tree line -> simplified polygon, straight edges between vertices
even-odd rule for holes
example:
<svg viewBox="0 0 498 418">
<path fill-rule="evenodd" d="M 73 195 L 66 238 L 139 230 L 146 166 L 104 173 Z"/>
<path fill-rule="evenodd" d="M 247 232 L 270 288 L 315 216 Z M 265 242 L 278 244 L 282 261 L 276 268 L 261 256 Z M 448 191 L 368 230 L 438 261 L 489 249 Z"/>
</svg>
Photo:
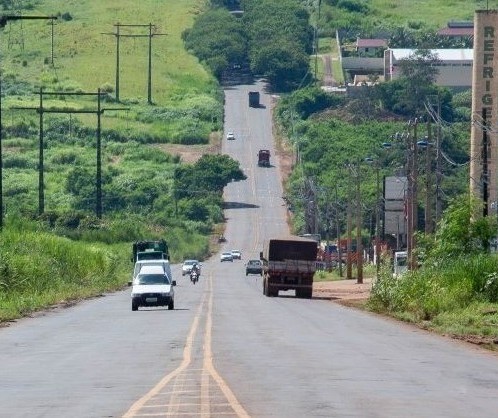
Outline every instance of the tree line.
<svg viewBox="0 0 498 418">
<path fill-rule="evenodd" d="M 183 32 L 183 39 L 187 49 L 193 53 L 219 80 L 225 71 L 247 66 L 253 74 L 266 78 L 274 89 L 284 91 L 292 90 L 302 84 L 309 75 L 309 55 L 312 51 L 313 30 L 309 24 L 309 13 L 298 0 L 283 0 L 276 2 L 269 0 L 244 0 L 239 3 L 244 12 L 240 18 L 228 11 L 228 2 L 212 1 L 209 10 L 197 18 L 192 28 Z"/>
</svg>

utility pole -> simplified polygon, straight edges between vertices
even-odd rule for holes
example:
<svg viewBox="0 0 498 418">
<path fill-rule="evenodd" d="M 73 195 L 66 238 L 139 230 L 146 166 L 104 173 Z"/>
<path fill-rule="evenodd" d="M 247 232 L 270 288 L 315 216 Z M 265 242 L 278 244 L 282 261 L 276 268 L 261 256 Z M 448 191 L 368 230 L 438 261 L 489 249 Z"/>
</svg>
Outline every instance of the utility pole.
<svg viewBox="0 0 498 418">
<path fill-rule="evenodd" d="M 409 122 L 409 127 L 413 128 L 413 134 L 408 134 L 408 153 L 409 157 L 408 174 L 408 193 L 409 197 L 408 212 L 408 223 L 407 246 L 408 264 L 410 269 L 412 270 L 416 268 L 417 261 L 415 255 L 416 239 L 415 234 L 417 230 L 418 218 L 417 183 L 417 173 L 418 169 L 417 160 L 417 127 L 418 121 L 416 117 L 414 120 Z"/>
<path fill-rule="evenodd" d="M 336 207 L 336 230 L 337 240 L 338 246 L 337 244 L 338 256 L 339 275 L 342 279 L 343 274 L 342 263 L 342 254 L 341 237 L 340 212 L 338 198 L 338 192 L 337 183 L 335 187 Z"/>
<path fill-rule="evenodd" d="M 44 113 L 73 114 L 73 113 L 86 114 L 97 114 L 97 151 L 96 174 L 96 206 L 95 210 L 96 216 L 100 219 L 102 215 L 101 164 L 101 116 L 105 110 L 130 110 L 127 108 L 113 108 L 101 109 L 101 96 L 104 94 L 98 89 L 97 93 L 76 92 L 72 93 L 62 92 L 44 92 L 40 87 L 39 96 L 39 107 L 13 107 L 13 109 L 24 110 L 36 110 L 39 114 L 39 184 L 38 188 L 39 200 L 39 215 L 43 214 L 45 209 L 44 184 L 44 136 L 43 119 Z M 87 109 L 79 109 L 69 110 L 65 109 L 43 108 L 43 98 L 45 95 L 54 96 L 97 96 L 97 110 Z"/>
<path fill-rule="evenodd" d="M 157 28 L 151 23 L 147 24 L 122 24 L 118 23 L 115 24 L 116 32 L 112 33 L 101 33 L 105 35 L 111 35 L 116 37 L 116 70 L 115 87 L 116 101 L 120 102 L 120 38 L 124 37 L 127 38 L 135 38 L 148 37 L 148 71 L 147 88 L 148 104 L 153 104 L 152 99 L 152 38 L 155 36 L 162 36 L 167 34 L 163 33 L 155 33 L 153 29 Z M 142 28 L 146 27 L 149 28 L 148 34 L 124 34 L 119 31 L 121 27 L 136 28 Z"/>
<path fill-rule="evenodd" d="M 380 165 L 378 159 L 375 163 L 376 179 L 376 215 L 375 213 L 376 218 L 375 237 L 375 253 L 376 257 L 375 261 L 376 267 L 376 278 L 379 278 L 380 269 L 381 255 L 380 237 L 381 233 L 380 228 L 380 214 L 381 210 L 380 191 Z"/>
<path fill-rule="evenodd" d="M 352 199 L 352 190 L 351 179 L 352 175 L 351 170 L 352 170 L 350 165 L 348 165 L 348 192 L 347 215 L 347 257 L 346 276 L 347 280 L 352 279 L 352 203 L 351 205 Z"/>
<path fill-rule="evenodd" d="M 361 181 L 361 171 L 360 164 L 358 161 L 356 172 L 356 227 L 357 231 L 356 238 L 357 260 L 357 283 L 362 285 L 363 281 L 363 257 L 362 234 L 361 235 L 362 228 L 362 222 L 361 199 L 361 193 L 360 189 Z"/>
<path fill-rule="evenodd" d="M 0 81 L 0 230 L 3 229 L 4 219 L 3 189 L 3 155 L 2 144 L 3 136 L 2 113 L 1 88 L 1 78 Z M 33 16 L 11 15 L 4 15 L 0 17 L 0 28 L 4 28 L 8 21 L 25 20 L 45 20 L 49 19 L 53 21 L 58 18 L 55 16 Z M 2 75 L 0 72 L 0 78 Z"/>
<path fill-rule="evenodd" d="M 3 155 L 2 146 L 3 135 L 2 114 L 1 110 L 2 106 L 1 98 L 2 96 L 2 75 L 0 72 L 0 232 L 3 228 L 4 211 L 3 208 L 3 162 L 2 153 Z"/>
<path fill-rule="evenodd" d="M 437 123 L 436 146 L 436 188 L 435 199 L 436 203 L 435 210 L 435 217 L 436 227 L 441 217 L 442 208 L 441 201 L 442 203 L 441 194 L 441 180 L 442 176 L 441 167 L 441 144 L 442 140 L 441 121 L 441 102 L 439 94 L 437 96 L 437 116 L 438 118 Z M 485 173 L 484 169 L 482 173 Z"/>
<path fill-rule="evenodd" d="M 425 213 L 425 233 L 430 235 L 433 231 L 432 214 L 432 164 L 431 153 L 432 135 L 431 118 L 429 117 L 427 121 L 427 135 L 426 158 L 426 190 Z"/>
</svg>

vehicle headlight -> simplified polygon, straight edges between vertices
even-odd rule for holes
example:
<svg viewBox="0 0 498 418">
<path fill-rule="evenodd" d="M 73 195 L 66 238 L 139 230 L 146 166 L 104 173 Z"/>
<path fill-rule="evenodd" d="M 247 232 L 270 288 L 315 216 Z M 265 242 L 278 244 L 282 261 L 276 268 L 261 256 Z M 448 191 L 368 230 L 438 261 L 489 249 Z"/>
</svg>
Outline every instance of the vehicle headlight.
<svg viewBox="0 0 498 418">
<path fill-rule="evenodd" d="M 139 293 L 132 293 L 131 296 L 132 298 L 139 297 L 142 295 Z"/>
</svg>

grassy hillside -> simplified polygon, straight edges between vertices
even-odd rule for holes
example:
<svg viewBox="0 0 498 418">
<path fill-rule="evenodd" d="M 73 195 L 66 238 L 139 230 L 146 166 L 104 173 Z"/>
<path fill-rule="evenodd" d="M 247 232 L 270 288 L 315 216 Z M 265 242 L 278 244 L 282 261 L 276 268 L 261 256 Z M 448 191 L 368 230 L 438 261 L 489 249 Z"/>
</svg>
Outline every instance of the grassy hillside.
<svg viewBox="0 0 498 418">
<path fill-rule="evenodd" d="M 389 20 L 393 23 L 404 24 L 408 21 L 420 21 L 424 22 L 429 26 L 440 27 L 444 27 L 448 21 L 455 20 L 473 20 L 474 10 L 486 7 L 486 1 L 450 0 L 369 0 L 372 9 L 377 10 L 374 14 Z"/>
<path fill-rule="evenodd" d="M 172 174 L 181 161 L 147 144 L 174 142 L 206 143 L 222 125 L 223 106 L 219 86 L 194 57 L 184 50 L 181 34 L 207 4 L 202 0 L 153 1 L 110 0 L 46 1 L 29 0 L 18 3 L 36 5 L 33 9 L 23 10 L 23 15 L 58 15 L 54 28 L 54 66 L 51 62 L 51 24 L 43 20 L 8 23 L 0 32 L 3 134 L 2 147 L 5 226 L 0 235 L 0 321 L 26 314 L 46 305 L 93 295 L 122 286 L 130 276 L 129 247 L 134 239 L 166 237 L 171 249 L 172 261 L 177 262 L 186 257 L 202 258 L 209 252 L 206 221 L 202 232 L 195 222 L 176 217 L 171 196 Z M 26 219 L 38 215 L 38 139 L 39 117 L 34 110 L 17 110 L 13 107 L 37 107 L 40 99 L 35 93 L 41 86 L 46 91 L 69 92 L 95 92 L 99 86 L 111 94 L 103 103 L 103 108 L 124 107 L 125 111 L 104 111 L 102 122 L 103 220 L 95 223 L 91 216 L 95 207 L 95 143 L 96 115 L 44 114 L 44 153 L 45 213 L 41 218 L 44 223 L 33 226 Z M 116 64 L 116 36 L 101 33 L 115 33 L 114 23 L 154 25 L 159 35 L 152 38 L 153 61 L 152 106 L 147 103 L 148 37 L 120 39 L 120 103 L 113 102 Z M 43 108 L 96 109 L 96 98 L 66 96 L 46 96 Z M 120 34 L 148 34 L 148 27 L 123 28 Z M 84 271 L 78 270 L 79 260 L 75 253 L 83 254 L 88 260 Z M 27 260 L 35 260 L 36 266 L 25 264 Z M 11 10 L 1 10 L 1 14 L 12 14 Z M 55 235 L 71 236 L 72 241 Z"/>
<path fill-rule="evenodd" d="M 143 0 L 139 2 L 132 0 L 73 0 L 62 2 L 55 0 L 45 0 L 38 3 L 33 11 L 24 11 L 24 15 L 48 15 L 69 14 L 73 20 L 65 20 L 59 17 L 54 26 L 54 68 L 50 65 L 51 51 L 51 27 L 49 21 L 28 21 L 7 23 L 0 39 L 0 47 L 5 57 L 2 64 L 6 75 L 13 73 L 20 79 L 34 84 L 43 83 L 50 85 L 57 79 L 60 87 L 77 87 L 89 92 L 108 84 L 114 87 L 116 62 L 116 36 L 102 34 L 116 32 L 115 24 L 154 24 L 159 35 L 152 39 L 153 63 L 153 100 L 161 106 L 195 94 L 209 91 L 212 79 L 198 63 L 196 59 L 184 50 L 180 32 L 192 24 L 194 18 L 202 9 L 205 2 L 201 0 L 186 0 L 172 1 Z M 124 99 L 134 98 L 143 102 L 147 97 L 148 38 L 123 38 L 120 42 L 120 96 Z M 148 27 L 136 28 L 122 27 L 120 34 L 148 35 Z M 14 42 L 21 37 L 21 25 L 24 42 L 24 51 Z"/>
</svg>

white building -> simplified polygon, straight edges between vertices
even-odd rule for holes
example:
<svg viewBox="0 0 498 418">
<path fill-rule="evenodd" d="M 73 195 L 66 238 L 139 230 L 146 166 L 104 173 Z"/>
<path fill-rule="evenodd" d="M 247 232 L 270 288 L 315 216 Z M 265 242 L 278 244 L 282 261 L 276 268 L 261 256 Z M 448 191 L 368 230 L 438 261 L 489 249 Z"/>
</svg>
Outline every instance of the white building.
<svg viewBox="0 0 498 418">
<path fill-rule="evenodd" d="M 431 53 L 437 56 L 440 62 L 437 64 L 438 72 L 435 82 L 438 85 L 456 89 L 471 88 L 472 84 L 473 49 L 431 49 Z M 387 81 L 397 78 L 400 74 L 399 61 L 405 59 L 409 58 L 415 54 L 416 49 L 387 49 L 384 54 L 384 78 Z"/>
</svg>

